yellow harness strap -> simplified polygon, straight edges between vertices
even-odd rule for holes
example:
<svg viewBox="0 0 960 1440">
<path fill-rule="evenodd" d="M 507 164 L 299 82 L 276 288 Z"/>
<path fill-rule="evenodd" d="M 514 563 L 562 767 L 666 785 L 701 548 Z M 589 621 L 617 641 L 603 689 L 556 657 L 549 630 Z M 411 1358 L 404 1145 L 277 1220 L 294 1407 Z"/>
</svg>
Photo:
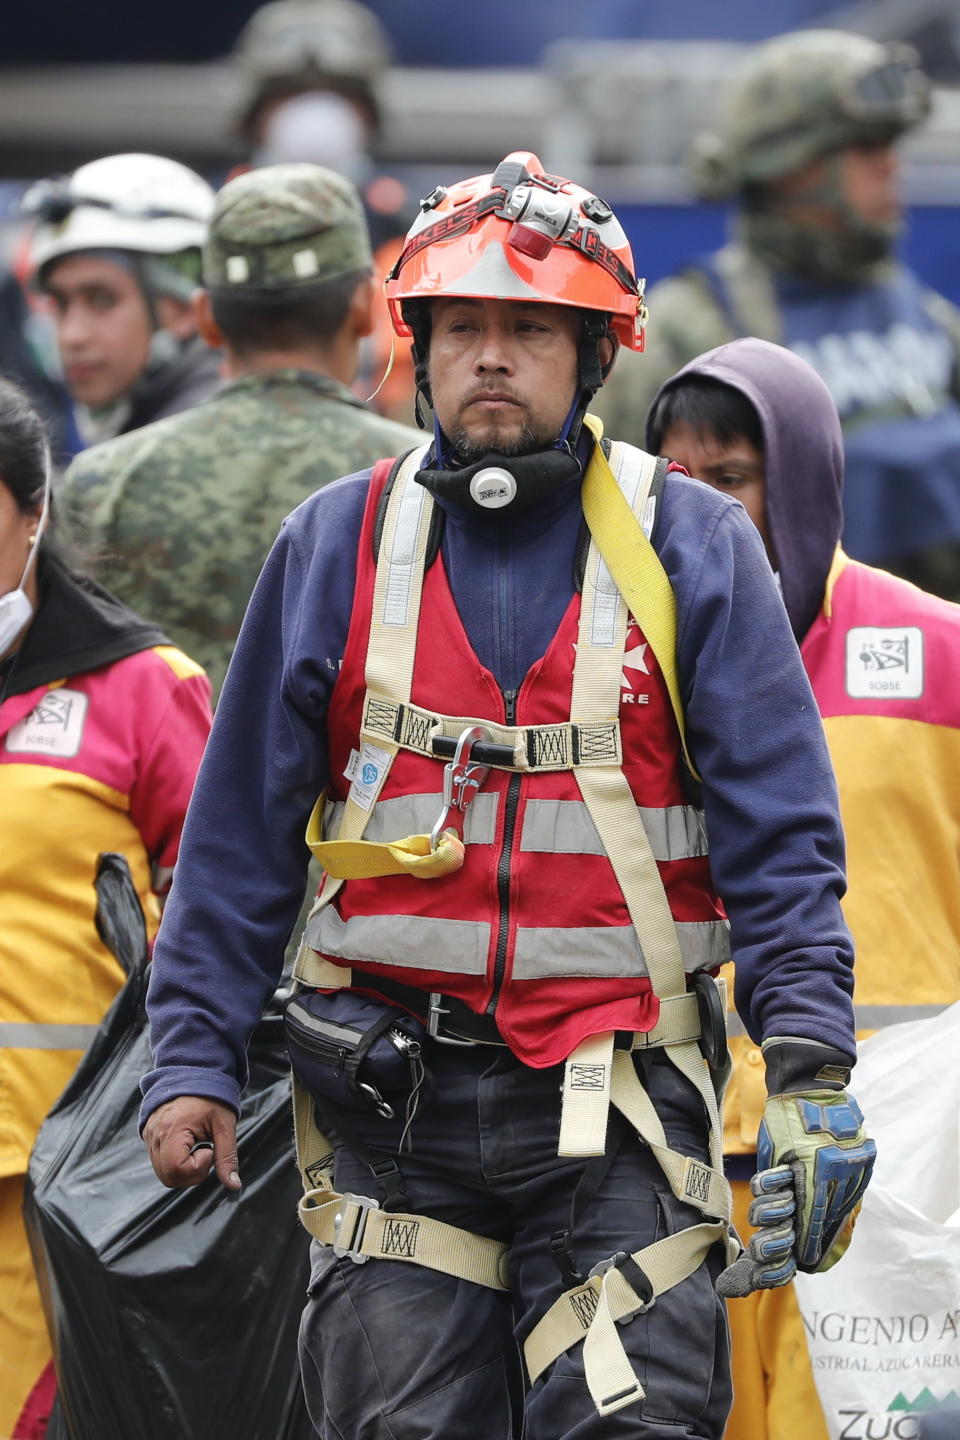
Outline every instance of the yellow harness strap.
<svg viewBox="0 0 960 1440">
<path fill-rule="evenodd" d="M 464 860 L 464 843 L 450 830 L 441 833 L 436 850 L 431 849 L 431 836 L 424 834 L 385 844 L 356 840 L 322 840 L 325 799 L 324 794 L 317 802 L 309 820 L 306 835 L 308 847 L 330 876 L 337 880 L 374 878 L 389 875 L 409 874 L 422 879 L 435 878 L 461 868 Z"/>
<path fill-rule="evenodd" d="M 700 778 L 688 751 L 684 713 L 679 691 L 676 661 L 676 600 L 668 577 L 648 537 L 626 499 L 600 446 L 604 426 L 599 418 L 588 414 L 584 422 L 597 441 L 582 489 L 583 511 L 592 536 L 617 586 L 655 655 L 668 691 L 687 765 L 694 778 Z"/>
</svg>

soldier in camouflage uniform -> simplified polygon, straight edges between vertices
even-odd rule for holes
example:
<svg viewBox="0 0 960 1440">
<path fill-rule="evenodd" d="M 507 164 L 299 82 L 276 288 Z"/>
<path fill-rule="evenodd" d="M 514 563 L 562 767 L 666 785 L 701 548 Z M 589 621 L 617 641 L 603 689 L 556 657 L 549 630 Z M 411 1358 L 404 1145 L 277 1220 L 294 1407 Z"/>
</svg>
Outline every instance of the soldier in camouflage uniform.
<svg viewBox="0 0 960 1440">
<path fill-rule="evenodd" d="M 237 177 L 219 192 L 204 255 L 204 289 L 196 298 L 200 328 L 208 343 L 223 346 L 229 383 L 199 407 L 96 447 L 77 457 L 66 475 L 63 506 L 71 531 L 94 555 L 101 583 L 163 628 L 204 666 L 218 695 L 251 590 L 283 517 L 311 493 L 341 475 L 368 467 L 381 456 L 403 453 L 420 441 L 416 432 L 373 414 L 348 388 L 356 373 L 360 340 L 372 329 L 376 293 L 371 274 L 370 242 L 361 204 L 353 183 L 330 171 L 306 163 L 273 166 Z"/>
<path fill-rule="evenodd" d="M 846 461 L 844 545 L 852 557 L 891 568 L 941 595 L 960 600 L 960 417 L 958 371 L 960 314 L 893 257 L 901 225 L 894 141 L 925 118 L 929 105 L 928 85 L 911 51 L 842 32 L 814 30 L 781 36 L 757 48 L 728 93 L 714 132 L 699 139 L 694 155 L 695 185 L 704 199 L 734 198 L 738 206 L 731 243 L 655 286 L 649 298 L 651 317 L 646 355 L 626 354 L 596 403 L 613 433 L 642 445 L 648 404 L 662 383 L 695 356 L 740 336 L 752 335 L 786 345 L 814 365 L 832 392 L 844 426 Z"/>
<path fill-rule="evenodd" d="M 235 128 L 253 166 L 308 160 L 347 175 L 359 188 L 371 234 L 375 273 L 382 284 L 399 258 L 407 231 L 417 211 L 416 200 L 398 176 L 382 169 L 377 154 L 383 127 L 383 85 L 392 63 L 391 40 L 376 14 L 357 0 L 270 0 L 253 13 L 236 41 L 231 57 L 238 80 Z M 380 414 L 403 421 L 412 413 L 415 391 L 413 363 L 407 348 L 394 349 L 393 332 L 385 305 L 378 310 L 375 329 L 361 349 L 361 364 L 356 389 Z"/>
</svg>

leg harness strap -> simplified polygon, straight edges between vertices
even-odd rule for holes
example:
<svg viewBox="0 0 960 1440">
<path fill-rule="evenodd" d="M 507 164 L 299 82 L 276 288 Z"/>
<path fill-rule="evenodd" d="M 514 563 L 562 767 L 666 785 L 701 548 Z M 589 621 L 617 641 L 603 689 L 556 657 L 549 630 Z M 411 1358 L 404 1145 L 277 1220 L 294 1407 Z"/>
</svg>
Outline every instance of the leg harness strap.
<svg viewBox="0 0 960 1440">
<path fill-rule="evenodd" d="M 725 1237 L 726 1226 L 720 1222 L 697 1224 L 629 1255 L 621 1253 L 598 1265 L 584 1284 L 563 1293 L 529 1334 L 523 1348 L 531 1384 L 562 1354 L 583 1340 L 586 1381 L 599 1414 L 607 1414 L 642 1399 L 645 1392 L 635 1375 L 615 1327 L 652 1308 L 656 1298 L 692 1275 L 702 1264 L 712 1246 Z"/>
<path fill-rule="evenodd" d="M 373 1258 L 390 1259 L 415 1264 L 501 1291 L 510 1290 L 508 1267 L 509 1249 L 507 1245 L 428 1217 L 383 1211 L 374 1198 L 320 1189 L 306 1193 L 298 1204 L 300 1220 L 312 1236 L 322 1244 L 332 1246 L 336 1255 L 346 1256 L 358 1264 Z"/>
</svg>

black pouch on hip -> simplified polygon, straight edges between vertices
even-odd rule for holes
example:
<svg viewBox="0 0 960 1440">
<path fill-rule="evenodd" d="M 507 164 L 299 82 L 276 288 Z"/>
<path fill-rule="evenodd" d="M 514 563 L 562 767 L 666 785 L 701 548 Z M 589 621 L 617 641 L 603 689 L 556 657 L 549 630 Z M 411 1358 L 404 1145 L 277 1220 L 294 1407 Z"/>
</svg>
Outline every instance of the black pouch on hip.
<svg viewBox="0 0 960 1440">
<path fill-rule="evenodd" d="M 382 1001 L 346 990 L 332 992 L 310 991 L 294 995 L 284 1007 L 284 1032 L 292 1068 L 298 1080 L 322 1107 L 354 1107 L 360 1099 L 386 1119 L 393 1119 L 398 1100 L 403 1107 L 420 1089 L 426 1076 L 422 1055 L 427 1030 L 418 1019 Z"/>
</svg>

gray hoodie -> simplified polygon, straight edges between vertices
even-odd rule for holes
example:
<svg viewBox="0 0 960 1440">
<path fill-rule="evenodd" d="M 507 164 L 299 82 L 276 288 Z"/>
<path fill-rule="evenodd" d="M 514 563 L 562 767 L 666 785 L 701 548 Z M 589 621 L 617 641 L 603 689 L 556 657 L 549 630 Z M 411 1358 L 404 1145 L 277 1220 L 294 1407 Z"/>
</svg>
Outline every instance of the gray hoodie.
<svg viewBox="0 0 960 1440">
<path fill-rule="evenodd" d="M 829 390 L 812 367 L 789 350 L 761 339 L 743 338 L 710 350 L 688 364 L 662 386 L 655 400 L 693 375 L 709 377 L 740 391 L 757 412 L 764 437 L 766 508 L 768 532 L 788 614 L 797 640 L 801 641 L 821 608 L 827 575 L 842 529 L 843 444 L 838 414 Z"/>
</svg>

